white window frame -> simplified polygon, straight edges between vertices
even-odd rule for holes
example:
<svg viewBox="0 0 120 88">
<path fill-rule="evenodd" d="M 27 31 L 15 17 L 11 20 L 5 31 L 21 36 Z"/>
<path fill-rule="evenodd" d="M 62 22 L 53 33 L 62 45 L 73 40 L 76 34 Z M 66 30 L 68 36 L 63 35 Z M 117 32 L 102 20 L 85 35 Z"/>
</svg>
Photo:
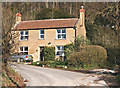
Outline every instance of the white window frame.
<svg viewBox="0 0 120 88">
<path fill-rule="evenodd" d="M 20 47 L 19 48 L 19 53 L 26 53 L 27 52 L 28 54 L 28 49 L 26 52 L 25 47 L 29 48 L 27 47 L 29 46 L 22 47 L 23 46 Z M 23 51 L 20 50 L 21 47 L 23 48 Z"/>
<path fill-rule="evenodd" d="M 29 35 L 28 37 L 29 33 L 28 31 L 20 31 L 19 33 L 20 37 L 19 35 L 19 40 L 24 41 L 24 40 L 28 40 L 29 39 Z M 26 35 L 28 38 L 28 39 L 25 39 Z M 22 36 L 25 38 L 21 39 L 21 37 Z M 23 32 L 23 35 L 21 35 L 21 32 Z M 28 32 L 27 36 L 26 33 L 26 32 Z"/>
<path fill-rule="evenodd" d="M 64 54 L 64 50 L 64 46 L 56 46 L 56 56 L 66 56 Z M 57 52 L 63 52 L 63 53 L 62 53 L 59 55 L 57 55 Z M 58 50 L 58 47 L 60 47 L 60 50 Z"/>
<path fill-rule="evenodd" d="M 45 29 L 44 31 L 42 28 L 39 32 L 39 39 L 45 39 L 40 37 L 40 36 L 45 34 Z M 41 31 L 43 30 L 44 32 L 44 34 L 41 34 Z"/>
<path fill-rule="evenodd" d="M 66 29 L 56 29 L 56 39 L 66 39 Z M 62 33 L 62 30 L 65 30 L 65 33 Z M 65 34 L 65 38 L 62 37 L 63 34 Z M 58 38 L 58 35 L 61 35 L 61 38 Z M 58 33 L 58 30 L 60 30 L 60 33 Z"/>
</svg>

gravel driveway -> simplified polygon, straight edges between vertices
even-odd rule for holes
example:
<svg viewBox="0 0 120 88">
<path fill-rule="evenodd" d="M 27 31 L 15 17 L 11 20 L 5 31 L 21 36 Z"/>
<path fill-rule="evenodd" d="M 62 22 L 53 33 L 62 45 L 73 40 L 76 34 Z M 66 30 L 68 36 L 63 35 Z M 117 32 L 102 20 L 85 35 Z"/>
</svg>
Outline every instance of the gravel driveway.
<svg viewBox="0 0 120 88">
<path fill-rule="evenodd" d="M 76 72 L 66 71 L 55 69 L 50 68 L 46 68 L 34 66 L 21 64 L 16 64 L 15 62 L 14 66 L 12 63 L 11 67 L 16 70 L 19 74 L 21 74 L 24 78 L 25 79 L 29 80 L 29 82 L 26 82 L 27 86 L 106 86 L 108 85 L 104 82 L 106 81 L 100 80 L 99 80 L 97 75 L 89 74 L 85 74 Z"/>
</svg>

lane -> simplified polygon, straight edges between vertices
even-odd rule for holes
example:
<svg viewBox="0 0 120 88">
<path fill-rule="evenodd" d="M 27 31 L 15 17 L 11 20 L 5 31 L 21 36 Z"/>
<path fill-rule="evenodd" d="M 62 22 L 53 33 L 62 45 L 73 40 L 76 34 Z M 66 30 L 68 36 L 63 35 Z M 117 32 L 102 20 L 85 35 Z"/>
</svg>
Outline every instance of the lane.
<svg viewBox="0 0 120 88">
<path fill-rule="evenodd" d="M 95 81 L 93 80 L 98 80 L 98 77 L 96 76 L 90 76 L 90 74 L 76 73 L 78 72 L 65 71 L 56 69 L 48 68 L 39 67 L 35 66 L 28 65 L 18 64 L 14 64 L 16 65 L 11 67 L 13 68 L 19 73 L 26 79 L 30 81 L 25 83 L 27 83 L 27 86 L 72 86 L 87 85 L 87 86 L 93 83 Z"/>
</svg>

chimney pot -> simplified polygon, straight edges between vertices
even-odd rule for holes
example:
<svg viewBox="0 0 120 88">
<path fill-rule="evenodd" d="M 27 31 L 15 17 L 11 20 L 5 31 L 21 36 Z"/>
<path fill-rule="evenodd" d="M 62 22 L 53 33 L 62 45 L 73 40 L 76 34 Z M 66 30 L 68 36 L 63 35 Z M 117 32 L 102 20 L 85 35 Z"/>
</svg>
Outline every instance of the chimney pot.
<svg viewBox="0 0 120 88">
<path fill-rule="evenodd" d="M 82 10 L 84 7 L 85 6 L 81 6 Z"/>
<path fill-rule="evenodd" d="M 16 16 L 16 23 L 22 22 L 21 21 L 21 16 L 23 16 L 19 13 L 17 13 Z"/>
<path fill-rule="evenodd" d="M 22 14 L 18 13 L 15 15 L 21 17 L 21 15 Z"/>
<path fill-rule="evenodd" d="M 80 12 L 84 12 L 85 14 L 85 12 L 84 8 L 83 10 L 84 6 L 81 6 Z"/>
</svg>

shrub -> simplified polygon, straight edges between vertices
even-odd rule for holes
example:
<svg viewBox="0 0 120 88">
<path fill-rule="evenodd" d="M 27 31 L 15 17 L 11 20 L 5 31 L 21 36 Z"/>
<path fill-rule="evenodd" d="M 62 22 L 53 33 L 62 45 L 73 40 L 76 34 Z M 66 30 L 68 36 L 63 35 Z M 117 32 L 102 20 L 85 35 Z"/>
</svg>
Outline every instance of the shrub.
<svg viewBox="0 0 120 88">
<path fill-rule="evenodd" d="M 31 65 L 37 65 L 38 60 L 37 62 L 31 62 Z"/>
<path fill-rule="evenodd" d="M 36 62 L 31 62 L 31 65 L 41 66 L 45 65 L 43 66 L 46 66 L 50 63 L 47 61 L 38 61 Z"/>
<path fill-rule="evenodd" d="M 117 83 L 120 84 L 120 74 L 118 74 L 115 79 L 116 79 Z"/>
<path fill-rule="evenodd" d="M 68 59 L 70 57 L 68 56 L 75 52 L 78 52 L 82 49 L 80 47 L 87 45 L 91 45 L 90 41 L 87 39 L 85 39 L 82 35 L 81 37 L 77 37 L 76 40 L 73 40 L 75 41 L 70 44 L 64 46 L 65 48 L 65 58 Z"/>
<path fill-rule="evenodd" d="M 76 68 L 82 67 L 80 68 L 89 67 L 100 67 L 104 66 L 104 65 L 106 61 L 107 56 L 107 52 L 103 47 L 95 45 L 87 45 L 80 48 L 82 49 L 78 52 L 75 52 L 70 55 L 69 57 L 69 61 L 68 66 L 71 67 L 78 67 Z"/>
<path fill-rule="evenodd" d="M 44 47 L 44 60 L 47 61 L 54 61 L 55 57 L 55 47 Z"/>
<path fill-rule="evenodd" d="M 118 38 L 119 40 L 117 33 L 120 33 L 115 31 L 116 27 L 115 29 L 112 28 L 111 30 L 111 26 L 109 29 L 109 27 L 105 27 L 104 25 L 104 27 L 99 25 L 87 23 L 86 25 L 87 37 L 93 44 L 103 46 L 107 51 L 107 56 L 108 54 L 107 60 L 109 63 L 111 68 L 115 68 L 113 67 L 117 64 L 119 64 L 117 60 L 120 58 L 118 57 L 117 56 L 118 51 L 117 51 L 119 47 L 119 45 L 118 40 L 119 42 Z"/>
<path fill-rule="evenodd" d="M 67 60 L 65 61 L 54 61 L 54 64 L 57 65 L 67 65 L 68 64 Z"/>
</svg>

